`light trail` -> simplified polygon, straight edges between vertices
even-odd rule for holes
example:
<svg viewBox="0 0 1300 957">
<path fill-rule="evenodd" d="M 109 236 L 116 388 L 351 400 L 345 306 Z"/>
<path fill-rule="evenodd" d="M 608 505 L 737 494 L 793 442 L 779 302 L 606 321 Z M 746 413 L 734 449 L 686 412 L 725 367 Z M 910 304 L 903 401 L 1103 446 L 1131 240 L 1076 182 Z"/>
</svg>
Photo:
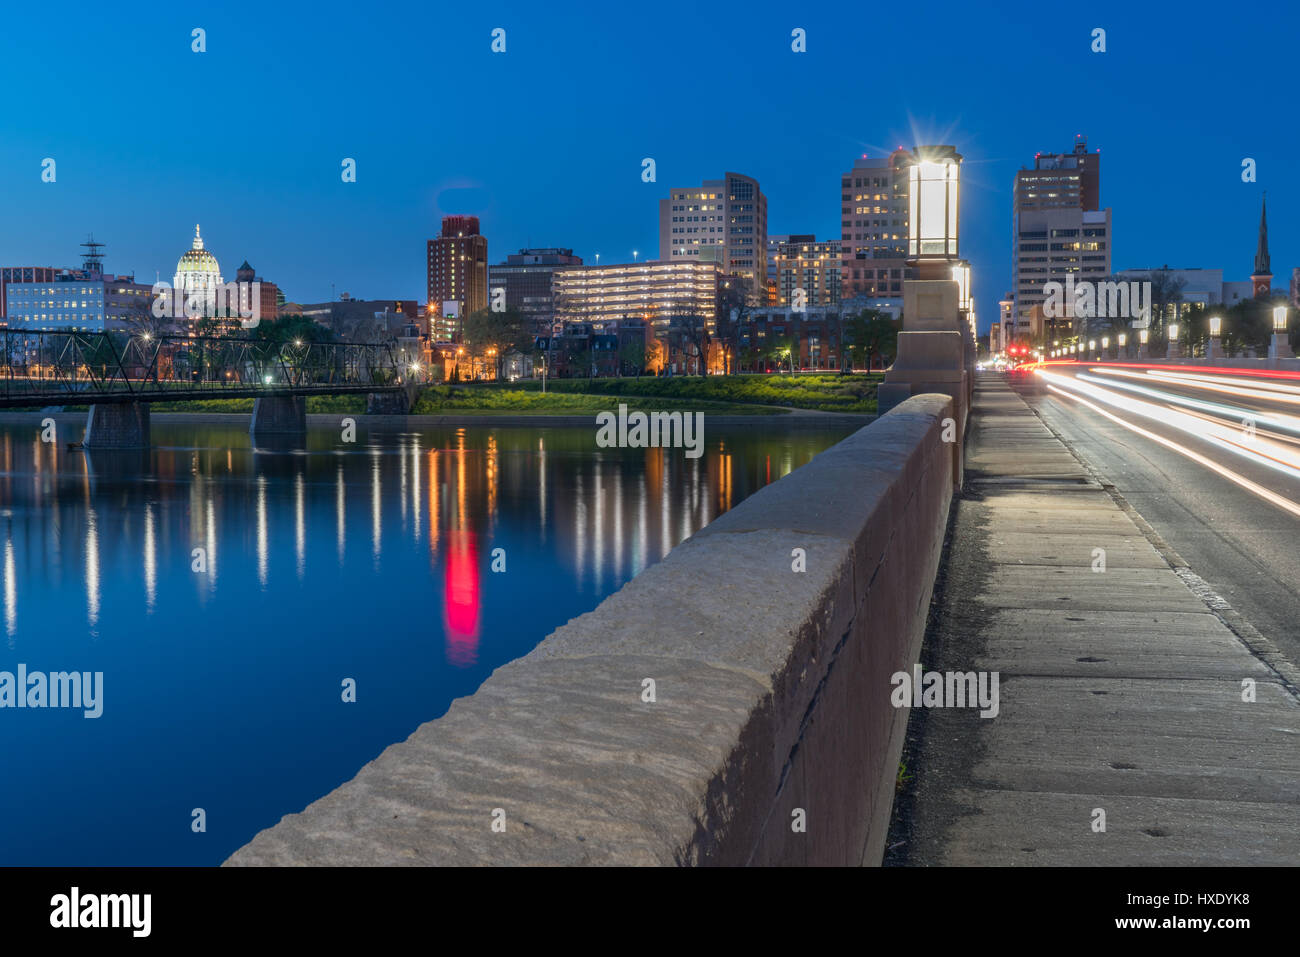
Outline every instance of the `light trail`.
<svg viewBox="0 0 1300 957">
<path fill-rule="evenodd" d="M 1040 371 L 1052 390 L 1075 399 L 1072 391 L 1078 391 L 1112 407 L 1155 421 L 1206 442 L 1260 466 L 1279 472 L 1293 479 L 1300 480 L 1300 452 L 1264 438 L 1262 443 L 1257 433 L 1248 445 L 1242 444 L 1242 436 L 1250 433 L 1240 426 L 1216 425 L 1201 417 L 1166 406 L 1161 406 L 1115 392 L 1111 389 L 1078 380 L 1092 378 L 1081 375 L 1078 379 Z M 1157 392 L 1128 384 L 1108 383 L 1155 395 L 1163 401 L 1169 398 Z M 1166 440 L 1161 443 L 1181 451 L 1186 448 Z M 1230 471 L 1216 464 L 1215 471 L 1227 475 Z M 1204 463 L 1212 461 L 1201 455 L 1198 460 Z M 1254 416 L 1248 410 L 1247 416 L 1254 421 Z M 1244 483 L 1250 481 L 1238 475 Z M 1268 450 L 1266 455 L 1260 446 Z"/>
<path fill-rule="evenodd" d="M 1098 414 L 1135 433 L 1167 448 L 1197 463 L 1275 506 L 1300 518 L 1300 505 L 1256 483 L 1185 446 L 1133 424 L 1089 401 L 1049 382 L 1047 386 L 1050 390 L 1089 408 Z M 1051 376 L 1054 380 L 1060 377 Z"/>
</svg>

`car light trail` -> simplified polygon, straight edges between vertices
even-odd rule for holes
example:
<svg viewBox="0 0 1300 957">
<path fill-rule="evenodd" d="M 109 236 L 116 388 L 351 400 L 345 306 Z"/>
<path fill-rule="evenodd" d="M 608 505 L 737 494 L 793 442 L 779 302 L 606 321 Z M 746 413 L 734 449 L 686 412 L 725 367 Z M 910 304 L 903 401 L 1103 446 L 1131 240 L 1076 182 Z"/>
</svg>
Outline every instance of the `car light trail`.
<svg viewBox="0 0 1300 957">
<path fill-rule="evenodd" d="M 1281 444 L 1254 436 L 1249 445 L 1242 443 L 1243 430 L 1240 425 L 1216 424 L 1198 416 L 1117 393 L 1107 388 L 1050 373 L 1039 373 L 1049 380 L 1049 389 L 1076 399 L 1074 391 L 1081 392 L 1105 404 L 1160 423 L 1207 442 L 1258 465 L 1280 472 L 1294 479 L 1300 479 L 1300 452 Z M 1247 411 L 1247 417 L 1253 421 L 1255 415 Z M 1216 471 L 1225 472 L 1222 466 L 1216 466 Z M 1197 460 L 1212 461 L 1202 456 Z"/>
<path fill-rule="evenodd" d="M 1047 386 L 1050 390 L 1089 408 L 1100 415 L 1133 432 L 1192 460 L 1260 498 L 1293 515 L 1300 518 L 1300 505 L 1194 451 L 1185 446 L 1133 424 L 1089 401 L 1049 382 Z"/>
</svg>

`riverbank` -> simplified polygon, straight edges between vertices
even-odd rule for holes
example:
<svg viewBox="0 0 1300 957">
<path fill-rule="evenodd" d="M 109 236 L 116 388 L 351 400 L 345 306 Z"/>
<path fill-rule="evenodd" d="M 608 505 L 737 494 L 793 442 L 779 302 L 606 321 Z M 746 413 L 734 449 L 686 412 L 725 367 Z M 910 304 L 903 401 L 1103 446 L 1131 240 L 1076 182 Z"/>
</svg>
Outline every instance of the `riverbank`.
<svg viewBox="0 0 1300 957">
<path fill-rule="evenodd" d="M 345 418 L 353 419 L 359 429 L 394 430 L 413 430 L 429 428 L 490 427 L 526 427 L 539 428 L 574 427 L 595 428 L 595 414 L 552 414 L 492 412 L 460 412 L 449 414 L 373 415 L 330 412 L 307 414 L 307 428 L 338 429 Z M 743 426 L 767 429 L 788 429 L 803 430 L 863 426 L 875 420 L 876 415 L 825 413 L 794 410 L 777 412 L 725 413 L 705 413 L 706 427 Z M 150 414 L 153 425 L 217 425 L 247 428 L 251 413 L 207 412 L 158 412 Z M 0 425 L 30 425 L 36 428 L 45 418 L 52 418 L 60 426 L 85 427 L 86 412 L 0 412 Z M 630 402 L 630 408 L 640 408 Z"/>
</svg>

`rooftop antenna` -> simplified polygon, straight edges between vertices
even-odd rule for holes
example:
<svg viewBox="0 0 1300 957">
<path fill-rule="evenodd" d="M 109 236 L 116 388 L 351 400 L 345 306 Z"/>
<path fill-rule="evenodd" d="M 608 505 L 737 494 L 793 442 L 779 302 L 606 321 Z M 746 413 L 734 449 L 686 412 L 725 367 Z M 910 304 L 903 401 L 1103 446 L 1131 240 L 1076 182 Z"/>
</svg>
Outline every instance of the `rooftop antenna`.
<svg viewBox="0 0 1300 957">
<path fill-rule="evenodd" d="M 93 234 L 88 234 L 88 241 L 80 245 L 88 250 L 83 254 L 83 268 L 89 275 L 102 275 L 104 254 L 100 251 L 105 245 L 94 241 Z"/>
</svg>

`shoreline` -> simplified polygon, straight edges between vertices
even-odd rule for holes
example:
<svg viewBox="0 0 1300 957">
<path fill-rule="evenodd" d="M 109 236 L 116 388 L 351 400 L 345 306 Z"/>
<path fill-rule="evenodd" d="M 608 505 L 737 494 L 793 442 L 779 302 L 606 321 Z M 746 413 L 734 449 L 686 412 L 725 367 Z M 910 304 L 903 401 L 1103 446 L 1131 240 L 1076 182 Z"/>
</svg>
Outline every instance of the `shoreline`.
<svg viewBox="0 0 1300 957">
<path fill-rule="evenodd" d="M 308 429 L 323 428 L 338 429 L 344 418 L 353 418 L 359 428 L 390 430 L 459 427 L 536 427 L 540 428 L 595 427 L 596 413 L 562 414 L 472 413 L 463 412 L 451 414 L 394 415 L 373 415 L 349 413 L 310 413 L 306 416 Z M 746 426 L 810 429 L 837 428 L 844 426 L 866 426 L 878 417 L 873 413 L 843 413 L 793 409 L 787 413 L 734 414 L 703 412 L 706 425 L 725 427 Z M 203 425 L 248 426 L 252 413 L 180 412 L 157 412 L 150 415 L 151 422 L 160 425 Z M 50 417 L 60 424 L 85 424 L 86 412 L 24 412 L 0 411 L 0 425 L 31 425 Z"/>
</svg>

